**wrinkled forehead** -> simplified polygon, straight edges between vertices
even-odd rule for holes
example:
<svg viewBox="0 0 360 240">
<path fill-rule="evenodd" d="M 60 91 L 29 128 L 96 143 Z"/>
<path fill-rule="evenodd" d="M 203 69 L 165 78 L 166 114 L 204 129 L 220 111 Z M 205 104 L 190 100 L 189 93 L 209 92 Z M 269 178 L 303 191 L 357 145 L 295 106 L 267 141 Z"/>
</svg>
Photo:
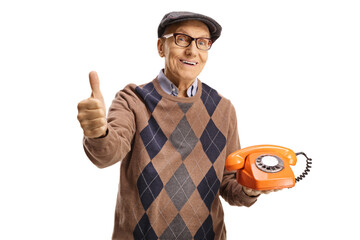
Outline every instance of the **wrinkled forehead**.
<svg viewBox="0 0 360 240">
<path fill-rule="evenodd" d="M 166 28 L 164 35 L 165 34 L 178 32 L 183 33 L 190 35 L 194 37 L 210 37 L 210 33 L 209 29 L 206 24 L 200 21 L 196 20 L 187 20 L 185 21 L 184 21 L 172 24 Z"/>
</svg>

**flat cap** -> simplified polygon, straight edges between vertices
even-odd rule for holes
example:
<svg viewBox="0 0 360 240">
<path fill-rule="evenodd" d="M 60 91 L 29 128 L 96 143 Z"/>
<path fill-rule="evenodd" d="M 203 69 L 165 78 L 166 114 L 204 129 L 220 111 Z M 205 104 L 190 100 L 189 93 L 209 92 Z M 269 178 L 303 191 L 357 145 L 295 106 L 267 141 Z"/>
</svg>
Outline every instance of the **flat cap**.
<svg viewBox="0 0 360 240">
<path fill-rule="evenodd" d="M 172 24 L 188 20 L 197 20 L 202 22 L 208 26 L 210 34 L 213 41 L 214 42 L 220 37 L 222 28 L 215 20 L 207 16 L 200 14 L 191 12 L 181 11 L 175 11 L 166 14 L 161 21 L 158 27 L 158 38 L 162 37 L 165 31 L 166 27 Z"/>
</svg>

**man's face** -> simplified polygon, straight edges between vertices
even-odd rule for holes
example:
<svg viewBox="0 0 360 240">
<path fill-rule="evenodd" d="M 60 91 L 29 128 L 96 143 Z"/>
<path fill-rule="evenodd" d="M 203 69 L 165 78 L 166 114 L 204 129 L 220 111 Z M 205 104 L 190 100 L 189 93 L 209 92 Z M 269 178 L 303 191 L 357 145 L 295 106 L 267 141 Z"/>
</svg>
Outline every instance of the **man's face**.
<svg viewBox="0 0 360 240">
<path fill-rule="evenodd" d="M 208 57 L 208 51 L 200 50 L 196 47 L 195 40 L 187 47 L 176 46 L 173 36 L 167 39 L 162 38 L 158 40 L 158 51 L 160 56 L 165 58 L 165 76 L 167 77 L 176 84 L 183 82 L 192 82 L 201 72 L 204 67 Z M 204 23 L 194 20 L 186 21 L 176 24 L 171 25 L 166 29 L 165 34 L 174 33 L 183 33 L 195 38 L 202 37 L 210 38 L 210 34 L 208 28 Z"/>
</svg>

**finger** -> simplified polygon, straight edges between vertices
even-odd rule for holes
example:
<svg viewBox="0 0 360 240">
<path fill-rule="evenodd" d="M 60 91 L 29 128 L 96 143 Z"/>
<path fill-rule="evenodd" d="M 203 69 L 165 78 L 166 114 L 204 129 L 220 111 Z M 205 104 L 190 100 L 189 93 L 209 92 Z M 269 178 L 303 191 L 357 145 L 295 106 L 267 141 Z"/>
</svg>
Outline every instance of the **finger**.
<svg viewBox="0 0 360 240">
<path fill-rule="evenodd" d="M 82 128 L 87 130 L 88 131 L 92 131 L 98 128 L 100 128 L 104 126 L 107 126 L 107 122 L 105 118 L 96 118 L 96 119 L 80 121 L 81 126 Z"/>
<path fill-rule="evenodd" d="M 91 138 L 95 138 L 100 137 L 105 135 L 107 130 L 107 126 L 103 126 L 95 129 L 89 130 L 84 130 L 84 135 L 87 137 Z"/>
<path fill-rule="evenodd" d="M 101 100 L 103 98 L 101 93 L 100 88 L 99 78 L 96 71 L 91 71 L 89 74 L 89 78 L 90 84 L 92 91 L 91 97 L 94 98 Z"/>
<path fill-rule="evenodd" d="M 261 191 L 245 187 L 243 187 L 243 191 L 246 192 L 244 193 L 250 196 L 257 196 L 261 194 Z"/>
<path fill-rule="evenodd" d="M 245 187 L 247 191 L 251 193 L 252 194 L 259 194 L 262 192 L 258 190 Z"/>
<path fill-rule="evenodd" d="M 84 100 L 79 103 L 78 106 L 78 111 L 82 111 L 88 109 L 88 110 L 95 109 L 103 109 L 103 105 L 102 101 L 94 98 L 90 98 L 85 100 Z"/>
<path fill-rule="evenodd" d="M 105 113 L 103 109 L 99 108 L 100 109 L 85 109 L 79 112 L 78 115 L 78 119 L 79 121 L 84 120 L 93 120 L 99 118 L 106 118 Z"/>
<path fill-rule="evenodd" d="M 261 191 L 257 190 L 253 190 L 253 194 L 256 195 L 260 195 L 261 193 Z"/>
</svg>

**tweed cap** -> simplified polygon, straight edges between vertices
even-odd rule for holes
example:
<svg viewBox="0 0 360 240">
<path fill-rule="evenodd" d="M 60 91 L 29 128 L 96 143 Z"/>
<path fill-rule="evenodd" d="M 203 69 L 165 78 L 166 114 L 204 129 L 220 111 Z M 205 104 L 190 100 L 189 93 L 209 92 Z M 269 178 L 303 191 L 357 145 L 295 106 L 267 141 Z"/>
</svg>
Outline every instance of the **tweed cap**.
<svg viewBox="0 0 360 240">
<path fill-rule="evenodd" d="M 207 16 L 200 14 L 191 12 L 181 11 L 175 11 L 166 14 L 161 21 L 158 27 L 158 38 L 162 37 L 165 31 L 166 27 L 172 24 L 188 20 L 197 20 L 202 22 L 208 26 L 212 41 L 214 42 L 220 37 L 222 28 L 215 20 Z"/>
</svg>

